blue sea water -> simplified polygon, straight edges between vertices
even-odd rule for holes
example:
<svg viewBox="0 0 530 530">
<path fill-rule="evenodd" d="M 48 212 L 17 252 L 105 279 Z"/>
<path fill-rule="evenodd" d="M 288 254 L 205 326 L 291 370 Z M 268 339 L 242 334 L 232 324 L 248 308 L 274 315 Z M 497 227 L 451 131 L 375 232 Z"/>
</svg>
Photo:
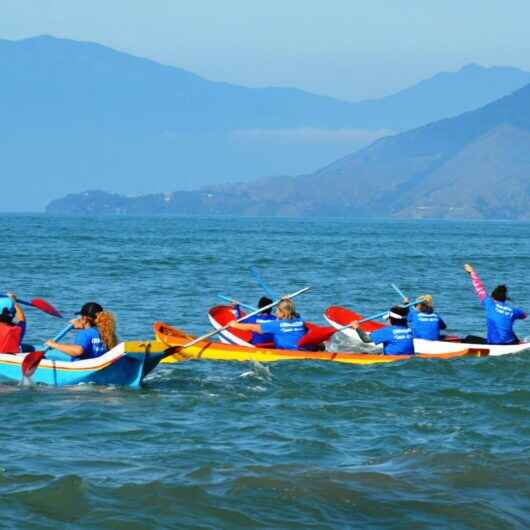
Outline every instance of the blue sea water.
<svg viewBox="0 0 530 530">
<path fill-rule="evenodd" d="M 0 528 L 237 528 L 405 528 L 520 529 L 530 527 L 530 352 L 515 356 L 447 361 L 416 360 L 384 366 L 355 366 L 313 362 L 260 365 L 196 362 L 159 366 L 140 391 L 87 385 L 60 389 L 0 384 Z M 343 305 L 367 314 L 381 311 L 398 301 L 389 284 L 395 283 L 412 295 L 432 293 L 437 309 L 455 334 L 484 333 L 484 314 L 461 267 L 467 260 L 474 264 L 488 288 L 506 281 L 515 303 L 530 310 L 530 223 L 480 222 L 147 218 L 56 218 L 41 216 L 4 216 L 0 218 L 1 290 L 15 290 L 21 298 L 45 297 L 70 316 L 87 300 L 96 300 L 117 314 L 120 338 L 141 339 L 152 337 L 151 324 L 158 319 L 196 334 L 208 331 L 207 308 L 218 303 L 219 291 L 252 303 L 263 294 L 248 271 L 253 264 L 277 291 L 284 293 L 309 285 L 314 289 L 296 301 L 302 316 L 318 322 L 324 309 L 331 304 Z M 55 334 L 65 324 L 30 309 L 28 339 L 37 343 Z M 516 327 L 520 337 L 530 337 L 530 326 L 525 320 Z"/>
</svg>

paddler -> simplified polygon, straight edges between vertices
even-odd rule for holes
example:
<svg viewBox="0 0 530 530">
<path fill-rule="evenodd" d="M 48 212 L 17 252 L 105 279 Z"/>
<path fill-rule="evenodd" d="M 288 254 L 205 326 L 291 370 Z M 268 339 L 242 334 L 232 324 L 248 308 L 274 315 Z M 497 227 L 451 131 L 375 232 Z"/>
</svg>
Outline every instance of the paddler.
<svg viewBox="0 0 530 530">
<path fill-rule="evenodd" d="M 473 268 L 470 264 L 465 264 L 464 268 L 465 272 L 469 274 L 476 293 L 484 307 L 486 313 L 487 325 L 487 340 L 481 337 L 469 336 L 464 339 L 464 342 L 496 344 L 504 344 L 508 345 L 513 344 L 517 344 L 520 342 L 513 330 L 513 326 L 516 320 L 527 318 L 527 314 L 523 310 L 508 303 L 508 290 L 506 285 L 497 285 L 489 297 L 481 280 Z"/>
<path fill-rule="evenodd" d="M 408 323 L 413 332 L 413 338 L 437 341 L 440 340 L 440 331 L 448 328 L 442 318 L 434 311 L 433 304 L 433 300 L 431 295 L 423 295 L 418 297 L 419 303 L 411 308 L 408 315 Z M 406 299 L 404 301 L 407 305 L 410 301 Z"/>
<path fill-rule="evenodd" d="M 262 324 L 271 321 L 277 320 L 276 316 L 272 315 L 272 307 L 269 307 L 258 314 L 245 319 L 243 322 L 249 324 Z M 252 332 L 250 343 L 257 346 L 266 347 L 271 347 L 274 343 L 274 338 L 272 334 L 268 333 L 261 333 Z M 264 296 L 258 301 L 258 308 L 263 308 L 269 306 L 274 301 L 269 298 Z M 236 312 L 236 319 L 238 319 L 242 316 L 239 304 L 235 303 L 234 308 Z"/>
<path fill-rule="evenodd" d="M 351 322 L 351 327 L 356 330 L 363 342 L 368 343 L 373 342 L 376 344 L 383 344 L 383 353 L 386 355 L 410 355 L 414 354 L 413 332 L 408 323 L 407 318 L 409 309 L 401 306 L 393 306 L 390 310 L 388 316 L 390 326 L 385 327 L 370 333 L 365 332 L 361 329 L 358 321 Z"/>
<path fill-rule="evenodd" d="M 268 334 L 272 335 L 274 344 L 277 349 L 293 350 L 297 350 L 300 339 L 304 336 L 307 331 L 303 321 L 297 312 L 294 304 L 291 299 L 285 298 L 280 301 L 276 307 L 276 319 L 267 321 L 259 324 L 239 323 L 232 321 L 230 327 L 241 330 L 250 331 L 257 334 Z"/>
<path fill-rule="evenodd" d="M 73 344 L 66 344 L 49 340 L 44 343 L 55 351 L 51 351 L 46 354 L 46 358 L 56 360 L 81 360 L 99 357 L 114 347 L 117 343 L 115 319 L 112 313 L 103 310 L 102 306 L 95 302 L 90 302 L 83 305 L 80 311 L 78 312 L 79 318 L 71 321 L 75 329 L 79 330 Z"/>
<path fill-rule="evenodd" d="M 0 297 L 0 353 L 16 354 L 22 351 L 22 342 L 26 329 L 26 321 L 24 312 L 20 306 L 16 301 L 16 295 L 8 292 L 7 297 Z"/>
</svg>

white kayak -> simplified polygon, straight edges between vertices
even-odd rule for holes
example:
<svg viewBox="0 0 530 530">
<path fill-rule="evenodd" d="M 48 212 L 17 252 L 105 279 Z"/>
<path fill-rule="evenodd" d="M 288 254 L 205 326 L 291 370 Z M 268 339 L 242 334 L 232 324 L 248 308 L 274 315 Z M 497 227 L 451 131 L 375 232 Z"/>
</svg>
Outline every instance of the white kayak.
<svg viewBox="0 0 530 530">
<path fill-rule="evenodd" d="M 489 356 L 499 356 L 511 354 L 515 354 L 530 350 L 530 343 L 526 342 L 518 344 L 508 345 L 478 344 L 471 344 L 453 340 L 447 341 L 433 341 L 422 339 L 414 339 L 414 347 L 416 353 L 427 354 L 436 354 L 456 352 L 470 348 L 479 348 L 482 350 L 487 350 Z M 337 329 L 352 322 L 354 320 L 362 320 L 362 315 L 348 309 L 336 306 L 331 306 L 324 312 L 324 317 L 329 324 Z M 351 342 L 362 342 L 355 330 L 351 329 L 347 329 L 343 331 Z M 379 322 L 373 322 L 373 330 L 380 329 L 386 325 Z M 380 349 L 374 344 L 370 342 L 370 351 Z"/>
</svg>

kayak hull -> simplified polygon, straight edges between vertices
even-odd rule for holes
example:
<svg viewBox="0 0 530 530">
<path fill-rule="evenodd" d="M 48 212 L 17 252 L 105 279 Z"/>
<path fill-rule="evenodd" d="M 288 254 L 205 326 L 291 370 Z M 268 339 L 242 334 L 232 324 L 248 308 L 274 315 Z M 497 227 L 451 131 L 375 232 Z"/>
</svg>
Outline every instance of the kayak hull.
<svg viewBox="0 0 530 530">
<path fill-rule="evenodd" d="M 433 341 L 422 339 L 414 339 L 414 347 L 417 354 L 427 354 L 436 355 L 456 352 L 468 349 L 476 349 L 487 350 L 489 356 L 499 356 L 520 353 L 524 351 L 530 350 L 530 343 L 524 343 L 512 345 L 473 344 L 453 341 Z M 324 312 L 324 317 L 330 325 L 338 329 L 347 324 L 362 317 L 363 316 L 348 309 L 336 306 L 332 306 Z M 352 329 L 344 330 L 351 340 L 357 341 L 361 340 L 356 332 Z M 374 322 L 373 324 L 379 328 L 384 327 L 383 323 Z M 378 348 L 372 343 L 373 348 Z"/>
<path fill-rule="evenodd" d="M 272 362 L 302 360 L 312 360 L 364 365 L 389 363 L 408 360 L 413 357 L 420 358 L 449 359 L 471 355 L 476 356 L 482 354 L 481 350 L 477 349 L 434 355 L 375 355 L 359 353 L 318 351 L 318 352 L 273 349 L 254 347 L 250 347 L 206 341 L 202 341 L 190 347 L 180 348 L 194 338 L 162 322 L 158 322 L 153 325 L 156 338 L 168 346 L 174 348 L 174 353 L 163 359 L 163 363 L 179 362 L 186 359 L 198 359 L 218 361 L 255 362 L 265 363 Z"/>
<path fill-rule="evenodd" d="M 136 388 L 140 387 L 144 379 L 160 362 L 166 354 L 167 345 L 156 341 L 128 341 L 120 344 L 102 356 L 92 359 L 70 362 L 58 361 L 43 359 L 30 379 L 34 383 L 55 386 L 65 386 L 89 383 L 100 385 L 112 385 Z M 22 363 L 26 354 L 0 354 L 0 380 L 21 382 L 22 378 Z"/>
</svg>

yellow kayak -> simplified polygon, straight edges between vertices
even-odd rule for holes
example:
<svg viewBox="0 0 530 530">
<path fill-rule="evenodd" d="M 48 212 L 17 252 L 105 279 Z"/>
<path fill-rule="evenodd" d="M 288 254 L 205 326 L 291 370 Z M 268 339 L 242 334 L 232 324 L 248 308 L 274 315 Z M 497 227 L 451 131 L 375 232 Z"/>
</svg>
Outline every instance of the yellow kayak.
<svg viewBox="0 0 530 530">
<path fill-rule="evenodd" d="M 426 359 L 450 359 L 468 356 L 482 356 L 488 353 L 478 348 L 471 348 L 456 352 L 432 354 L 404 355 L 377 355 L 361 353 L 339 352 L 282 350 L 267 348 L 250 347 L 213 342 L 205 340 L 188 347 L 182 347 L 195 338 L 182 331 L 162 322 L 158 322 L 153 325 L 156 338 L 168 346 L 174 348 L 174 353 L 163 359 L 162 363 L 178 362 L 188 359 L 199 359 L 221 361 L 234 361 L 241 362 L 256 361 L 261 363 L 282 361 L 303 360 L 314 360 L 355 364 L 380 364 L 407 360 L 412 357 Z"/>
</svg>

